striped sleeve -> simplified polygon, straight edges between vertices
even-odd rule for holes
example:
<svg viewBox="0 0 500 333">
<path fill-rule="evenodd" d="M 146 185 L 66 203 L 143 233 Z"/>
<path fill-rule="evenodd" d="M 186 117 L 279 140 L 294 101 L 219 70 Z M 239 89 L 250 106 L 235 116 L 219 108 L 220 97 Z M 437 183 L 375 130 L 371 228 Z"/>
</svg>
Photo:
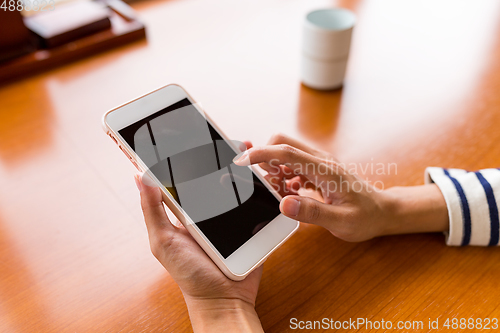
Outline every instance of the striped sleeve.
<svg viewBox="0 0 500 333">
<path fill-rule="evenodd" d="M 425 173 L 425 183 L 436 183 L 443 194 L 447 205 L 449 216 L 449 230 L 446 234 L 446 244 L 452 246 L 465 246 L 469 245 L 486 246 L 499 246 L 499 243 L 500 169 L 486 169 L 475 172 L 470 172 L 458 169 L 446 169 L 434 167 L 428 167 Z"/>
</svg>

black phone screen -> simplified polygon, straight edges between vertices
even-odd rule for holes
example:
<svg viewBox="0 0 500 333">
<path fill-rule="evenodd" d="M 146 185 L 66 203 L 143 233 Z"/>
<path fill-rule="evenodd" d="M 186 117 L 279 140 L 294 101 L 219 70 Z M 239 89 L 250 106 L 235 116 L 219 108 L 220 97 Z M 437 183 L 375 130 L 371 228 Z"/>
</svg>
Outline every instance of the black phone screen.
<svg viewBox="0 0 500 333">
<path fill-rule="evenodd" d="M 120 130 L 119 133 L 169 192 L 224 258 L 228 257 L 266 225 L 280 214 L 278 200 L 262 183 L 249 168 L 235 165 L 232 161 L 237 154 L 197 109 L 186 98 Z"/>
</svg>

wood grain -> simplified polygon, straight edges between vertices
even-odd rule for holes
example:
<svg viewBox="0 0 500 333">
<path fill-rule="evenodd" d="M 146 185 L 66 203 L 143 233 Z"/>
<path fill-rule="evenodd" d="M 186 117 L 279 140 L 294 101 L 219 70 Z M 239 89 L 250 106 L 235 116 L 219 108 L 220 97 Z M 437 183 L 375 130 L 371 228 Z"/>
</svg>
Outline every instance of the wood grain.
<svg viewBox="0 0 500 333">
<path fill-rule="evenodd" d="M 397 172 L 383 175 L 361 172 L 369 181 L 381 180 L 385 186 L 422 184 L 424 168 L 430 165 L 474 169 L 500 166 L 500 14 L 498 1 L 345 1 L 267 0 L 241 1 L 219 0 L 137 2 L 134 6 L 148 30 L 148 42 L 131 45 L 74 63 L 0 88 L 0 332 L 189 332 L 191 327 L 182 295 L 170 276 L 151 255 L 133 178 L 134 168 L 100 128 L 100 117 L 106 110 L 167 83 L 180 83 L 199 101 L 230 138 L 264 144 L 274 132 L 284 132 L 333 153 L 345 163 L 397 163 Z M 344 243 L 317 226 L 302 225 L 299 231 L 267 261 L 256 306 L 266 332 L 288 332 L 291 318 L 302 320 L 365 318 L 372 320 L 433 320 L 439 318 L 500 317 L 500 251 L 493 248 L 447 248 L 442 234 L 392 236 L 361 243 Z M 299 84 L 301 19 L 308 10 L 337 4 L 355 10 L 358 17 L 344 89 L 330 92 L 317 92 Z"/>
</svg>

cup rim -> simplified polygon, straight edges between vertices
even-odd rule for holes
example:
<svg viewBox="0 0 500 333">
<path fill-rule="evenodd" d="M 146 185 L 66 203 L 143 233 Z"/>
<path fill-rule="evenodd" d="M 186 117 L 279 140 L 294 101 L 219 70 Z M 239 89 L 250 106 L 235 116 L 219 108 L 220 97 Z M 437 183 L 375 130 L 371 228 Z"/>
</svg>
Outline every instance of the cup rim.
<svg viewBox="0 0 500 333">
<path fill-rule="evenodd" d="M 354 13 L 346 8 L 338 7 L 331 8 L 325 8 L 313 10 L 307 13 L 305 20 L 306 24 L 314 28 L 322 31 L 331 32 L 340 32 L 345 31 L 351 29 L 355 26 L 356 21 L 356 17 Z M 312 21 L 311 17 L 318 13 L 327 13 L 335 12 L 348 18 L 346 19 L 351 21 L 347 24 L 345 24 L 338 28 L 322 26 L 316 22 Z"/>
</svg>

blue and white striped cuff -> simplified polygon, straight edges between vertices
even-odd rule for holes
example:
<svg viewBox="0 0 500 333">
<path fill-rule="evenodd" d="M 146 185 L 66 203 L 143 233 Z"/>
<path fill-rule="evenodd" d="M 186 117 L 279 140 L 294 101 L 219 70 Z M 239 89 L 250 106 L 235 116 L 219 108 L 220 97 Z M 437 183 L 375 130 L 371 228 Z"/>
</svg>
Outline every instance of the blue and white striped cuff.
<svg viewBox="0 0 500 333">
<path fill-rule="evenodd" d="M 470 172 L 458 169 L 446 169 L 434 167 L 428 167 L 425 173 L 425 182 L 430 183 L 434 182 L 440 189 L 446 201 L 449 215 L 449 232 L 445 233 L 447 238 L 446 243 L 451 246 L 464 246 L 468 245 L 487 246 L 499 246 L 499 229 L 500 179 L 500 169 L 487 169 L 475 172 Z"/>
</svg>

